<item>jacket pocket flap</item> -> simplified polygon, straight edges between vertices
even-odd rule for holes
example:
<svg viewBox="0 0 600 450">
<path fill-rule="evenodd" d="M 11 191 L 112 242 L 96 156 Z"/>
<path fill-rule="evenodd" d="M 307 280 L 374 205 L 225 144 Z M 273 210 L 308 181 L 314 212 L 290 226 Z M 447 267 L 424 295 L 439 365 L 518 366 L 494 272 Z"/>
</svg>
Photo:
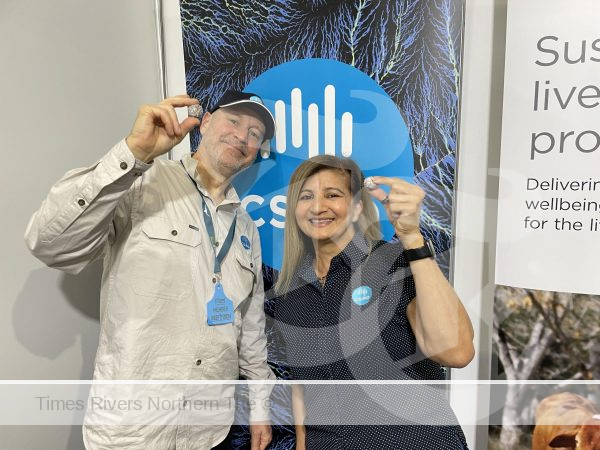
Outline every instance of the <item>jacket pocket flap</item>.
<svg viewBox="0 0 600 450">
<path fill-rule="evenodd" d="M 166 240 L 194 247 L 198 246 L 201 242 L 200 232 L 191 228 L 187 225 L 176 224 L 162 219 L 154 219 L 150 220 L 146 220 L 142 225 L 142 229 L 147 236 L 152 239 L 157 239 Z"/>
</svg>

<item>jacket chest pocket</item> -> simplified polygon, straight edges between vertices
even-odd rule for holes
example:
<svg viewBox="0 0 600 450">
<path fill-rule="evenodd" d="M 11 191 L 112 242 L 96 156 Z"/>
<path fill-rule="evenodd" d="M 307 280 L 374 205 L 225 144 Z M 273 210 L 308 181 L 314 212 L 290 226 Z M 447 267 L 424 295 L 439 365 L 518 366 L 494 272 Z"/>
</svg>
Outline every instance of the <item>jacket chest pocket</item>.
<svg viewBox="0 0 600 450">
<path fill-rule="evenodd" d="M 255 267 L 250 253 L 236 248 L 232 250 L 236 259 L 233 262 L 234 272 L 230 278 L 228 273 L 223 274 L 228 287 L 231 296 L 234 303 L 234 307 L 238 310 L 242 302 L 252 295 L 256 281 Z"/>
<path fill-rule="evenodd" d="M 163 218 L 154 218 L 143 222 L 140 234 L 139 254 L 134 262 L 135 269 L 131 282 L 136 294 L 149 297 L 171 299 L 180 299 L 193 294 L 192 271 L 197 265 L 197 248 L 201 242 L 200 233 L 188 227 Z"/>
</svg>

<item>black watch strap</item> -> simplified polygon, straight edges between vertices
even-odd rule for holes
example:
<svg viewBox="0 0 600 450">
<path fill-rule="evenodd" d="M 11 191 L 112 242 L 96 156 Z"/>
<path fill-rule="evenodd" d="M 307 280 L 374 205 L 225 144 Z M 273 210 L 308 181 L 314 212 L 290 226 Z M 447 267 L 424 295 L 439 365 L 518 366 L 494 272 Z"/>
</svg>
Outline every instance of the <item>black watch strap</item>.
<svg viewBox="0 0 600 450">
<path fill-rule="evenodd" d="M 415 261 L 426 258 L 435 258 L 435 250 L 432 243 L 425 239 L 425 245 L 419 248 L 411 249 L 404 250 L 404 256 L 408 262 Z"/>
</svg>

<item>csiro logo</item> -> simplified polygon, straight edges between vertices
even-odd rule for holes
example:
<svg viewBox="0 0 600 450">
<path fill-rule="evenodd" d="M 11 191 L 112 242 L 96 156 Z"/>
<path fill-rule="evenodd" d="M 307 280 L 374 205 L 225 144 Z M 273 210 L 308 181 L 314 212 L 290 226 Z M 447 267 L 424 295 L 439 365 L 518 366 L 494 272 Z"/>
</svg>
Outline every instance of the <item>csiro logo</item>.
<svg viewBox="0 0 600 450">
<path fill-rule="evenodd" d="M 240 240 L 244 249 L 249 250 L 251 246 L 249 238 L 247 236 L 243 235 L 244 236 L 241 236 Z"/>
<path fill-rule="evenodd" d="M 352 292 L 352 299 L 354 303 L 360 306 L 367 304 L 370 300 L 372 296 L 372 291 L 370 287 L 366 286 L 361 286 L 357 288 Z"/>
<path fill-rule="evenodd" d="M 395 103 L 378 84 L 367 75 L 352 66 L 334 60 L 318 59 L 306 59 L 286 63 L 266 71 L 250 83 L 244 90 L 258 93 L 275 116 L 277 129 L 269 151 L 262 153 L 253 166 L 236 178 L 235 185 L 244 206 L 257 225 L 260 232 L 263 260 L 266 264 L 276 269 L 281 267 L 287 187 L 292 172 L 304 160 L 319 154 L 329 154 L 353 158 L 367 175 L 399 176 L 412 180 L 414 169 L 412 150 L 406 125 Z M 385 220 L 382 224 L 386 238 L 390 238 L 393 232 L 390 224 Z M 386 216 L 380 208 L 381 217 Z"/>
</svg>

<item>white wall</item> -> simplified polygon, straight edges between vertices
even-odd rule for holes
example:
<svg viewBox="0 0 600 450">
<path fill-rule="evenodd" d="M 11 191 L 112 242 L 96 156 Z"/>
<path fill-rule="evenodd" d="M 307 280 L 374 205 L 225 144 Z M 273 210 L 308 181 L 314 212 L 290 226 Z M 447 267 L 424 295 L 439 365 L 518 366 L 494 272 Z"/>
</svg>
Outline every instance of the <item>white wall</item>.
<svg viewBox="0 0 600 450">
<path fill-rule="evenodd" d="M 98 303 L 99 265 L 76 277 L 46 268 L 29 254 L 23 242 L 23 235 L 27 221 L 44 197 L 50 186 L 67 170 L 92 163 L 128 132 L 140 104 L 160 100 L 154 9 L 154 2 L 150 0 L 3 0 L 0 4 L 0 144 L 3 156 L 2 190 L 0 196 L 2 216 L 0 283 L 2 291 L 0 306 L 0 379 L 90 379 L 98 334 Z M 5 449 L 82 449 L 80 427 L 0 427 L 0 448 Z"/>
</svg>

